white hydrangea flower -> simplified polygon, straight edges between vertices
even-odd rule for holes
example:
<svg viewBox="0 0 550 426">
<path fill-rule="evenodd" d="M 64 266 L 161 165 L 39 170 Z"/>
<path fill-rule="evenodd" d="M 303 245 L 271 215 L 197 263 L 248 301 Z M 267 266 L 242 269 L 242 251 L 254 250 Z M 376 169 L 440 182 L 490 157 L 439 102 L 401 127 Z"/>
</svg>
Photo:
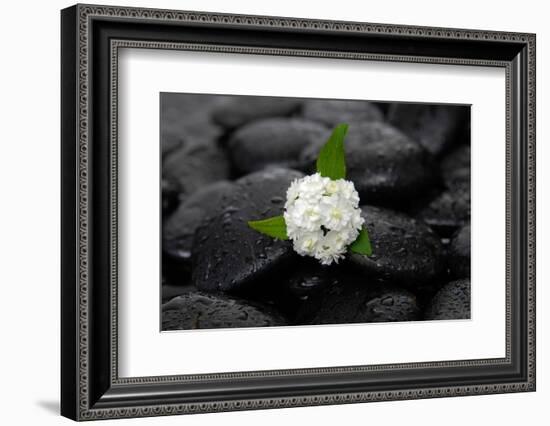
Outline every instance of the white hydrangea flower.
<svg viewBox="0 0 550 426">
<path fill-rule="evenodd" d="M 359 208 L 359 197 L 352 182 L 343 179 L 332 180 L 317 173 L 293 181 L 287 191 L 284 216 L 288 237 L 292 240 L 294 249 L 299 255 L 316 257 L 324 266 L 336 262 L 343 258 L 349 244 L 353 243 L 358 236 L 364 221 Z"/>
</svg>

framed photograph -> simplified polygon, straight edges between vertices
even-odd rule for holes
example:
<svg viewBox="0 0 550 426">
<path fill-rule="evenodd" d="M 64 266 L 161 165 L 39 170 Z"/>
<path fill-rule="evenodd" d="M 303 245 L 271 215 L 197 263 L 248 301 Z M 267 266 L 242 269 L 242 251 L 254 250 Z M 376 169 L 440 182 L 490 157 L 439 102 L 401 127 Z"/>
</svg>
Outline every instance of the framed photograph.
<svg viewBox="0 0 550 426">
<path fill-rule="evenodd" d="M 62 85 L 62 372 L 61 412 L 73 420 L 85 420 L 485 394 L 535 390 L 535 35 L 502 32 L 84 5 L 77 5 L 61 11 Z"/>
</svg>

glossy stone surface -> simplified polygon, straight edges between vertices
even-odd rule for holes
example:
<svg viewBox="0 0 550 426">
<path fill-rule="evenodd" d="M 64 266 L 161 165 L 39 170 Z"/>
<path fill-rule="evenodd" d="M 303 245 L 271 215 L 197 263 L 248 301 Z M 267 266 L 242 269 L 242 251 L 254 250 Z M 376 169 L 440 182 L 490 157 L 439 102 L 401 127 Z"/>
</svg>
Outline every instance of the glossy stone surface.
<svg viewBox="0 0 550 426">
<path fill-rule="evenodd" d="M 185 146 L 201 144 L 208 144 L 212 145 L 222 134 L 222 128 L 218 126 L 211 121 L 211 116 L 213 109 L 228 101 L 223 97 L 216 97 L 193 94 L 161 93 L 160 100 L 162 123 L 160 135 L 162 152 L 164 157 L 169 154 Z"/>
<path fill-rule="evenodd" d="M 176 209 L 179 204 L 179 198 L 180 188 L 179 183 L 173 180 L 165 178 L 161 180 L 162 203 L 162 213 L 164 217 L 170 214 Z"/>
<path fill-rule="evenodd" d="M 201 144 L 196 144 L 192 145 L 187 145 L 180 149 L 170 154 L 163 160 L 162 167 L 163 176 L 177 182 L 181 189 L 181 193 L 188 196 L 209 184 L 229 178 L 230 168 L 229 162 L 223 151 L 217 145 Z"/>
<path fill-rule="evenodd" d="M 374 123 L 362 123 L 351 126 L 345 140 L 347 179 L 353 181 L 363 203 L 373 203 L 399 207 L 423 193 L 433 182 L 432 159 L 423 148 L 397 129 L 384 123 L 376 122 Z M 309 164 L 309 170 L 313 171 L 316 159 L 325 141 L 311 145 L 302 152 L 302 159 L 305 164 Z"/>
<path fill-rule="evenodd" d="M 175 330 L 204 329 L 239 327 L 254 327 L 277 326 L 285 325 L 285 321 L 282 316 L 266 308 L 251 304 L 245 301 L 225 296 L 193 292 L 176 297 L 162 306 L 162 331 Z"/>
<path fill-rule="evenodd" d="M 187 285 L 181 285 L 163 284 L 161 288 L 162 298 L 162 303 L 165 303 L 174 298 L 178 296 L 192 292 L 196 290 L 193 286 Z"/>
<path fill-rule="evenodd" d="M 227 181 L 220 181 L 205 187 L 197 191 L 184 201 L 175 212 L 163 221 L 163 252 L 174 260 L 182 262 L 190 262 L 191 256 L 191 249 L 194 235 L 196 230 L 202 221 L 214 213 L 222 201 L 226 193 L 232 190 L 233 184 Z"/>
<path fill-rule="evenodd" d="M 445 285 L 435 296 L 427 308 L 424 317 L 429 320 L 469 319 L 471 314 L 470 309 L 471 292 L 470 291 L 470 279 L 463 279 L 461 280 L 453 281 Z"/>
<path fill-rule="evenodd" d="M 351 254 L 349 258 L 352 264 L 357 267 L 365 275 L 378 277 L 401 282 L 411 287 L 436 279 L 443 271 L 443 249 L 439 237 L 428 227 L 420 221 L 401 213 L 372 206 L 363 206 L 362 211 L 372 244 L 373 255 L 369 256 L 358 254 Z"/>
<path fill-rule="evenodd" d="M 440 168 L 445 183 L 447 187 L 451 188 L 458 182 L 470 182 L 471 156 L 471 150 L 469 145 L 462 145 L 452 151 L 442 159 Z"/>
<path fill-rule="evenodd" d="M 300 100 L 289 98 L 267 97 L 240 96 L 230 97 L 221 105 L 212 112 L 212 121 L 226 129 L 234 129 L 255 120 L 268 117 L 281 117 L 288 116 L 295 112 L 300 106 Z"/>
<path fill-rule="evenodd" d="M 269 165 L 276 165 L 291 168 L 300 168 L 299 156 L 302 150 L 311 143 L 325 142 L 329 135 L 328 130 L 322 125 L 312 121 L 294 118 L 271 118 L 252 122 L 236 130 L 229 140 L 228 147 L 232 161 L 237 170 L 242 173 L 247 173 L 259 170 Z"/>
<path fill-rule="evenodd" d="M 471 241 L 470 224 L 467 224 L 460 229 L 454 236 L 449 247 L 448 262 L 451 276 L 458 278 L 469 278 L 471 270 Z"/>
<path fill-rule="evenodd" d="M 420 143 L 426 150 L 435 155 L 439 155 L 455 143 L 459 136 L 463 124 L 469 113 L 467 105 L 463 107 L 440 105 L 416 104 L 402 103 L 396 103 L 391 106 L 388 112 L 388 121 L 400 129 L 409 136 Z"/>
<path fill-rule="evenodd" d="M 360 123 L 382 121 L 384 117 L 382 112 L 377 106 L 370 102 L 360 101 L 332 100 L 310 100 L 305 102 L 302 108 L 301 115 L 306 118 L 312 120 L 322 123 L 327 127 L 331 128 L 341 123 Z"/>
<path fill-rule="evenodd" d="M 388 284 L 380 285 L 366 277 L 344 275 L 325 287 L 324 291 L 304 305 L 298 316 L 298 323 L 309 324 L 329 324 L 352 323 L 410 321 L 419 319 L 420 313 L 416 298 L 411 292 Z"/>
<path fill-rule="evenodd" d="M 420 211 L 419 215 L 424 221 L 427 224 L 443 236 L 450 236 L 460 227 L 470 221 L 471 207 L 471 200 L 470 183 L 458 180 L 450 188 L 445 190 L 430 201 L 428 205 Z"/>
<path fill-rule="evenodd" d="M 245 176 L 235 182 L 235 187 L 227 193 L 217 212 L 210 218 L 204 220 L 196 231 L 192 249 L 193 265 L 192 281 L 199 290 L 209 291 L 242 292 L 249 286 L 262 285 L 262 279 L 272 278 L 272 274 L 282 272 L 290 259 L 295 256 L 290 242 L 277 240 L 259 233 L 248 226 L 247 221 L 264 219 L 282 214 L 288 186 L 293 180 L 302 176 L 299 172 L 278 168 L 271 168 Z"/>
</svg>

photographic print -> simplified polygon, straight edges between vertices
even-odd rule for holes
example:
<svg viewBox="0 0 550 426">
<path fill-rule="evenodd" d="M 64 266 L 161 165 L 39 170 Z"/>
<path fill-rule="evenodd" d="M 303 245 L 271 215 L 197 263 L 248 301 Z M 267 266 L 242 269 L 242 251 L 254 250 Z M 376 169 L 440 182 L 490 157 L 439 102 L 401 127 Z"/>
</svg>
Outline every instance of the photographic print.
<svg viewBox="0 0 550 426">
<path fill-rule="evenodd" d="M 160 105 L 162 244 L 161 331 L 228 328 L 470 319 L 470 105 L 460 105 L 180 93 L 160 93 Z"/>
<path fill-rule="evenodd" d="M 61 414 L 73 421 L 265 409 L 536 391 L 536 385 L 536 226 L 535 177 L 536 103 L 536 34 L 526 33 L 122 7 L 77 4 L 61 12 Z"/>
</svg>

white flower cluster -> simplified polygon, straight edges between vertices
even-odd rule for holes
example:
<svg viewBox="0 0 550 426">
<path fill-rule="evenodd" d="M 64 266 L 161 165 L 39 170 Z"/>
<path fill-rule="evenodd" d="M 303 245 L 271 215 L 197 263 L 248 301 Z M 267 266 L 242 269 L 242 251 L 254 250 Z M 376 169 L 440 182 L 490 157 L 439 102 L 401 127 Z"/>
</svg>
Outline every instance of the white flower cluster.
<svg viewBox="0 0 550 426">
<path fill-rule="evenodd" d="M 364 222 L 359 207 L 359 197 L 352 182 L 343 179 L 332 180 L 317 173 L 293 181 L 288 189 L 284 215 L 288 236 L 293 242 L 294 249 L 298 254 L 312 256 L 319 260 L 323 265 L 329 265 L 344 257 L 348 245 L 355 241 Z"/>
</svg>

